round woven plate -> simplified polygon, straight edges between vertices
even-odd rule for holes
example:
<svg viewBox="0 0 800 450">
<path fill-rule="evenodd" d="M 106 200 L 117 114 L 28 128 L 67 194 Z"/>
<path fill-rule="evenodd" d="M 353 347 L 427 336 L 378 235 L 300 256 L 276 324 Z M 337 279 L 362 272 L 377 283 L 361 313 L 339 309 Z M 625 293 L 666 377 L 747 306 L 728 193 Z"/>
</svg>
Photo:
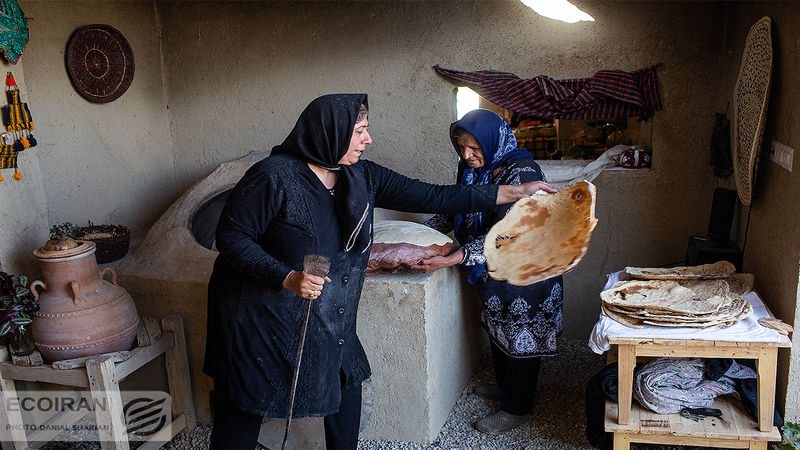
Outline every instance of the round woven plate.
<svg viewBox="0 0 800 450">
<path fill-rule="evenodd" d="M 133 80 L 134 72 L 134 60 L 131 48 L 127 40 L 119 31 L 107 25 L 94 24 L 81 27 L 74 32 L 67 45 L 66 54 L 66 63 L 69 74 L 75 89 L 84 97 L 91 102 L 104 103 L 113 101 L 120 97 L 128 88 Z"/>
<path fill-rule="evenodd" d="M 739 74 L 734 91 L 734 104 L 732 126 L 734 170 L 738 194 L 743 205 L 750 205 L 752 200 L 752 189 L 756 173 L 757 157 L 761 149 L 769 95 L 772 64 L 771 19 L 763 17 L 751 27 L 745 45 Z"/>
</svg>

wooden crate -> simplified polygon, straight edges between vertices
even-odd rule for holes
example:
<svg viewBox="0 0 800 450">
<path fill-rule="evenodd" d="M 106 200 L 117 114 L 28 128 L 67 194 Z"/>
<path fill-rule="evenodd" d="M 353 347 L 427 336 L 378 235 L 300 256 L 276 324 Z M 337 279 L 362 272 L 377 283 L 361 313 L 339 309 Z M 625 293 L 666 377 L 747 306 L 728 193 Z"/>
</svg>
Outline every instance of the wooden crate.
<svg viewBox="0 0 800 450">
<path fill-rule="evenodd" d="M 606 431 L 614 433 L 614 450 L 628 449 L 631 443 L 648 443 L 678 445 L 686 445 L 728 448 L 767 449 L 767 441 L 780 441 L 781 436 L 776 427 L 766 432 L 760 431 L 758 423 L 748 416 L 742 407 L 740 402 L 731 396 L 721 396 L 715 402 L 713 407 L 721 410 L 725 422 L 713 417 L 708 417 L 696 422 L 679 414 L 659 414 L 644 408 L 637 404 L 632 405 L 630 412 L 630 422 L 626 425 L 620 425 L 617 420 L 618 416 L 618 404 L 606 401 L 605 425 Z"/>
</svg>

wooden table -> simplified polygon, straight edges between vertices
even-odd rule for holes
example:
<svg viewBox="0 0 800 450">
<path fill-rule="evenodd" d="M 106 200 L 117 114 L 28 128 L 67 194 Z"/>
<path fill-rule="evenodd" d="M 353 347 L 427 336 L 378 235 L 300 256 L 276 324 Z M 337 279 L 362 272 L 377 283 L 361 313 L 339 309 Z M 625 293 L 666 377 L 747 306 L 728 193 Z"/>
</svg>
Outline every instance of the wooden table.
<svg viewBox="0 0 800 450">
<path fill-rule="evenodd" d="M 171 401 L 172 421 L 138 448 L 143 450 L 159 448 L 167 441 L 183 430 L 188 432 L 195 428 L 195 417 L 189 380 L 189 371 L 182 318 L 175 316 L 168 316 L 160 324 L 155 318 L 141 318 L 137 335 L 138 346 L 130 351 L 110 353 L 38 366 L 16 366 L 8 362 L 0 362 L 0 400 L 4 406 L 10 402 L 19 402 L 14 380 L 36 381 L 90 389 L 91 400 L 108 408 L 95 408 L 98 432 L 102 449 L 129 449 L 128 433 L 119 385 L 124 378 L 164 353 Z M 29 442 L 51 440 L 57 432 L 37 431 L 28 435 L 19 408 L 0 407 L 0 438 L 4 449 L 27 449 Z M 47 423 L 58 420 L 62 423 L 72 424 L 84 416 L 86 412 L 66 411 Z"/>
<path fill-rule="evenodd" d="M 606 402 L 605 430 L 614 434 L 614 450 L 628 450 L 631 442 L 767 450 L 767 441 L 781 441 L 780 433 L 773 424 L 775 385 L 778 347 L 791 347 L 789 339 L 784 336 L 780 342 L 742 342 L 683 339 L 658 339 L 643 337 L 612 337 L 608 340 L 614 347 L 609 353 L 609 362 L 618 361 L 618 404 Z M 758 379 L 758 400 L 759 410 L 757 423 L 747 415 L 738 401 L 722 396 L 713 405 L 723 411 L 723 417 L 728 423 L 709 417 L 697 422 L 676 414 L 657 414 L 638 405 L 632 405 L 633 374 L 637 357 L 735 358 L 756 360 Z"/>
</svg>

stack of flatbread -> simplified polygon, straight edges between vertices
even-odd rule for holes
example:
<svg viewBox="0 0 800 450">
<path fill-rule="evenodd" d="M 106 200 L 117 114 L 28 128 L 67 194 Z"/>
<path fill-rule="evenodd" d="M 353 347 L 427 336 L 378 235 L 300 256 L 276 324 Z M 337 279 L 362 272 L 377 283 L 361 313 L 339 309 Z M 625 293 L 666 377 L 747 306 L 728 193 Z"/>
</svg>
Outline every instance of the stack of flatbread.
<svg viewBox="0 0 800 450">
<path fill-rule="evenodd" d="M 601 292 L 602 310 L 605 315 L 628 327 L 640 328 L 646 325 L 666 327 L 690 327 L 695 328 L 726 327 L 752 314 L 752 306 L 741 296 L 752 290 L 753 278 L 752 274 L 735 274 L 735 266 L 725 261 L 721 261 L 714 264 L 668 268 L 645 268 L 627 267 L 625 272 L 629 279 L 617 282 L 610 288 Z"/>
</svg>

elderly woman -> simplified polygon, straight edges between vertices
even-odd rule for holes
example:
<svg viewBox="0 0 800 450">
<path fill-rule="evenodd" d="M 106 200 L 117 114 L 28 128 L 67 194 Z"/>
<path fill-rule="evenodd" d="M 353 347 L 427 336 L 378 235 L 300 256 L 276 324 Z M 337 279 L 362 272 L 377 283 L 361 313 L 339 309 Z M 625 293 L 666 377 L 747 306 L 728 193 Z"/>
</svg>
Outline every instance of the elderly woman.
<svg viewBox="0 0 800 450">
<path fill-rule="evenodd" d="M 481 386 L 476 391 L 479 395 L 500 400 L 500 410 L 480 419 L 474 426 L 480 431 L 491 434 L 501 433 L 526 422 L 531 410 L 542 357 L 557 355 L 557 338 L 562 328 L 562 277 L 556 277 L 528 286 L 515 286 L 488 278 L 483 251 L 485 236 L 491 226 L 504 217 L 512 205 L 499 205 L 491 211 L 472 212 L 447 216 L 434 216 L 425 224 L 445 233 L 455 230 L 455 235 L 462 247 L 452 254 L 422 261 L 416 268 L 429 271 L 457 264 L 466 266 L 469 282 L 476 285 L 481 301 L 480 319 L 489 336 L 497 386 Z M 478 109 L 467 113 L 462 119 L 451 124 L 450 131 L 451 140 L 460 159 L 458 181 L 463 186 L 474 186 L 498 184 L 517 185 L 533 181 L 544 181 L 544 173 L 526 150 L 518 149 L 516 140 L 509 126 L 497 115 L 491 111 Z M 555 188 L 546 183 L 549 192 L 554 192 Z"/>
<path fill-rule="evenodd" d="M 356 333 L 357 309 L 372 241 L 373 207 L 410 211 L 448 212 L 489 210 L 497 204 L 513 202 L 541 188 L 543 183 L 531 183 L 521 186 L 437 186 L 410 179 L 360 157 L 372 140 L 368 128 L 366 94 L 339 94 L 319 97 L 308 105 L 283 143 L 273 148 L 271 155 L 250 168 L 232 191 L 223 210 L 216 233 L 218 254 L 209 283 L 207 340 L 204 370 L 215 382 L 215 413 L 211 444 L 214 449 L 254 449 L 263 417 L 286 417 L 294 362 L 303 314 L 303 298 L 313 300 L 293 411 L 293 417 L 324 417 L 326 446 L 330 449 L 356 449 L 361 403 L 361 382 L 370 376 L 370 367 Z M 302 271 L 303 256 L 311 253 L 328 257 L 331 263 L 328 277 L 318 277 Z"/>
</svg>

